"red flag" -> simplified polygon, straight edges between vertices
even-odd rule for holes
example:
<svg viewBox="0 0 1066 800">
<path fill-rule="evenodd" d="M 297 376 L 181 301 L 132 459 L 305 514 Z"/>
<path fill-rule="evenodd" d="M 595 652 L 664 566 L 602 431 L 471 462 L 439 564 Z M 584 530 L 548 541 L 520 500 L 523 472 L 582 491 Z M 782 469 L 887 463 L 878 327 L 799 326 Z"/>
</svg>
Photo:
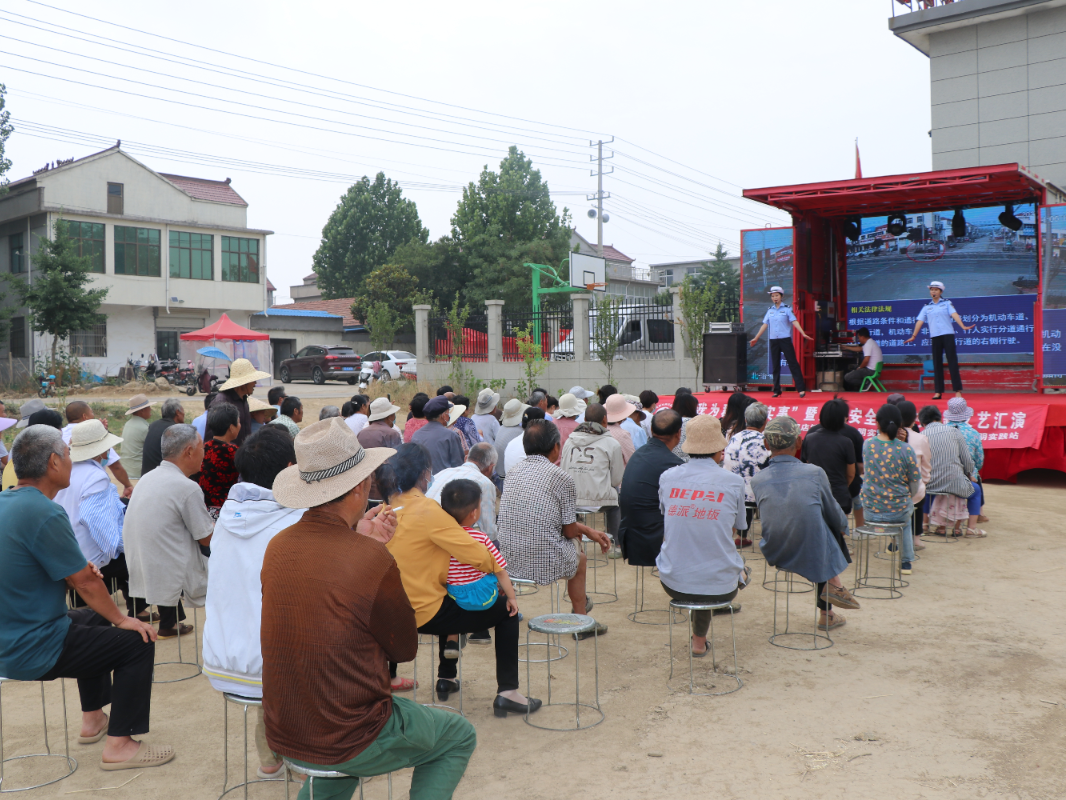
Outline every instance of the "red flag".
<svg viewBox="0 0 1066 800">
<path fill-rule="evenodd" d="M 860 156 L 859 147 L 856 138 L 855 151 L 855 179 L 861 179 L 862 177 L 861 160 Z"/>
</svg>

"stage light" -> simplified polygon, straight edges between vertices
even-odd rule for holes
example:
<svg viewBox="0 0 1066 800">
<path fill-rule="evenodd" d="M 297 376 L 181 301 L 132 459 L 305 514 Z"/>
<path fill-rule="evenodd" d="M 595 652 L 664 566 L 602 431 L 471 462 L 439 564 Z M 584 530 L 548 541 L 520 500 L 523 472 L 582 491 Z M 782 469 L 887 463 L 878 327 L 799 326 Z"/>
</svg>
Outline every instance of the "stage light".
<svg viewBox="0 0 1066 800">
<path fill-rule="evenodd" d="M 951 222 L 952 234 L 958 239 L 966 236 L 967 231 L 967 225 L 964 217 L 962 208 L 957 208 Z"/>
<path fill-rule="evenodd" d="M 843 230 L 844 234 L 848 240 L 855 242 L 859 240 L 861 233 L 861 217 L 851 217 L 846 219 L 843 224 Z"/>
<path fill-rule="evenodd" d="M 894 237 L 902 236 L 906 231 L 906 215 L 901 213 L 897 213 L 888 215 L 887 222 L 887 232 Z"/>
<path fill-rule="evenodd" d="M 1005 227 L 1013 231 L 1019 231 L 1024 223 L 1014 215 L 1013 204 L 1005 204 L 1005 210 L 998 217 L 999 222 Z"/>
</svg>

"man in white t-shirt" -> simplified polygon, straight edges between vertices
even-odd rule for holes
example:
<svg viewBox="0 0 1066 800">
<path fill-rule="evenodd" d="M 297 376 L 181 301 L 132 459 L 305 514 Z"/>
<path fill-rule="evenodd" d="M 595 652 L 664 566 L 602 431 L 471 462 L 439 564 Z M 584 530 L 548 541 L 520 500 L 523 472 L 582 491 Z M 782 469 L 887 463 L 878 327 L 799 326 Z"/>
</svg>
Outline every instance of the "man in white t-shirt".
<svg viewBox="0 0 1066 800">
<path fill-rule="evenodd" d="M 849 391 L 859 391 L 864 378 L 875 374 L 876 368 L 883 360 L 882 351 L 878 343 L 870 337 L 870 332 L 865 326 L 856 331 L 857 345 L 842 345 L 842 348 L 862 353 L 862 359 L 855 369 L 845 374 L 844 379 L 845 389 Z"/>
</svg>

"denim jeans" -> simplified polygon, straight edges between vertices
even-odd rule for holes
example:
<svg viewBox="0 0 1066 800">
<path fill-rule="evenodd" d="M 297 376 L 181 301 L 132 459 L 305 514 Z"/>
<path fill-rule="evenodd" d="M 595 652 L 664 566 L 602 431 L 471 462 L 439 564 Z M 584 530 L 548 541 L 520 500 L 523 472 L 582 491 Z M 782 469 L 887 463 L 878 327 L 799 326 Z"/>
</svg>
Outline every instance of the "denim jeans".
<svg viewBox="0 0 1066 800">
<path fill-rule="evenodd" d="M 914 562 L 914 546 L 912 534 L 912 525 L 913 507 L 909 505 L 905 510 L 894 513 L 877 513 L 866 510 L 865 515 L 866 523 L 881 524 L 904 525 L 902 536 L 902 562 Z"/>
</svg>

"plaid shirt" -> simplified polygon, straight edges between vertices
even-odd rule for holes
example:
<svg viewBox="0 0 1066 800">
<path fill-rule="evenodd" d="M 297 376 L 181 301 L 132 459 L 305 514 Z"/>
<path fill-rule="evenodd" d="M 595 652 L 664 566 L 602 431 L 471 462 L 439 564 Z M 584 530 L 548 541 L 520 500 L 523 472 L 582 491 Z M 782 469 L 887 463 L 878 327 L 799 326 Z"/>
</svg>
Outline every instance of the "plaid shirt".
<svg viewBox="0 0 1066 800">
<path fill-rule="evenodd" d="M 562 536 L 562 526 L 576 522 L 576 490 L 573 478 L 541 455 L 526 457 L 507 474 L 497 524 L 500 549 L 509 565 L 509 574 L 515 578 L 534 581 L 539 585 L 548 585 L 560 579 L 573 577 L 577 568 L 577 549 L 574 541 Z"/>
</svg>

